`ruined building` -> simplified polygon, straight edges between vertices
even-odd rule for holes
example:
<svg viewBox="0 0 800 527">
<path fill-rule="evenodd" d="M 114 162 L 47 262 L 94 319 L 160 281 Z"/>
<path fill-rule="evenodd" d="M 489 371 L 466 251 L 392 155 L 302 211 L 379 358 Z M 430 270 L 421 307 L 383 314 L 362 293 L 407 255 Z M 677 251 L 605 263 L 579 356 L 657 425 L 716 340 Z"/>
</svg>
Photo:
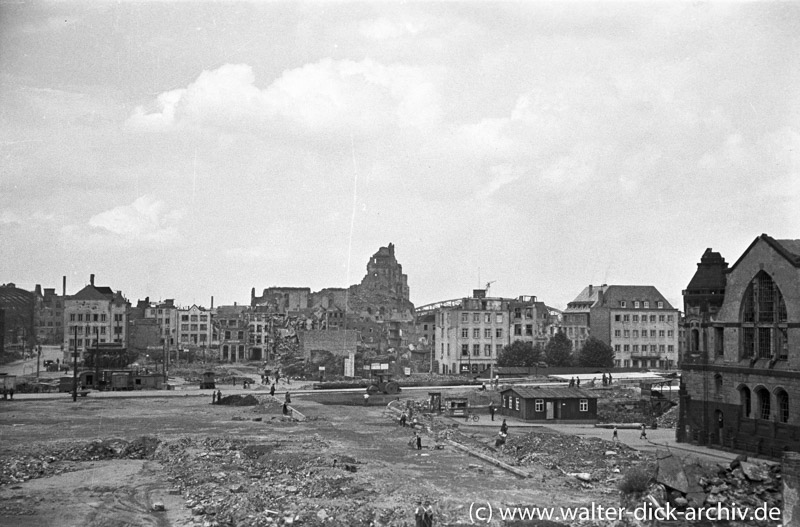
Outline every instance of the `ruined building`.
<svg viewBox="0 0 800 527">
<path fill-rule="evenodd" d="M 741 257 L 729 268 L 722 257 L 709 249 L 704 254 L 696 272 L 684 294 L 687 351 L 682 360 L 679 422 L 676 434 L 678 441 L 725 447 L 779 458 L 784 450 L 795 450 L 800 442 L 800 414 L 796 409 L 800 396 L 800 240 L 776 240 L 763 233 L 752 242 Z"/>
<path fill-rule="evenodd" d="M 386 247 L 382 247 L 368 260 L 366 274 L 360 283 L 346 288 L 326 288 L 314 293 L 307 287 L 272 287 L 264 289 L 259 297 L 253 287 L 252 291 L 249 312 L 241 314 L 249 321 L 255 321 L 256 330 L 251 331 L 248 358 L 266 358 L 276 351 L 280 343 L 294 338 L 302 346 L 309 345 L 339 354 L 343 353 L 342 342 L 352 343 L 353 351 L 357 347 L 369 348 L 379 353 L 406 346 L 408 337 L 413 330 L 414 318 L 414 305 L 410 302 L 407 278 L 395 256 L 395 247 L 391 243 Z M 326 334 L 335 331 L 346 331 L 346 339 L 341 335 Z M 309 333 L 308 338 L 303 338 L 303 333 Z"/>
</svg>

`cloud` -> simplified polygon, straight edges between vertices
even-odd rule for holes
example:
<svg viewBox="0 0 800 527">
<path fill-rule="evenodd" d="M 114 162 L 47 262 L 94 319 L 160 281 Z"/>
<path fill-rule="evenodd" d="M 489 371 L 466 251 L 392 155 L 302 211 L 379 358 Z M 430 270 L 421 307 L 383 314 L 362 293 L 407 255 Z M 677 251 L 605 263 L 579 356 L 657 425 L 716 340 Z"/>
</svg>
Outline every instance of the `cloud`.
<svg viewBox="0 0 800 527">
<path fill-rule="evenodd" d="M 368 59 L 359 61 L 325 59 L 315 63 L 286 71 L 268 87 L 261 89 L 256 86 L 254 72 L 248 64 L 227 64 L 213 71 L 205 71 L 188 87 L 161 93 L 150 107 L 138 106 L 126 123 L 133 128 L 143 130 L 165 130 L 195 126 L 210 126 L 220 128 L 250 128 L 254 126 L 287 125 L 299 132 L 326 132 L 343 131 L 370 133 L 390 127 L 421 128 L 436 124 L 440 118 L 438 95 L 434 84 L 421 69 L 398 64 L 387 66 Z"/>
<path fill-rule="evenodd" d="M 73 239 L 77 238 L 85 241 L 86 237 L 93 239 L 92 241 L 122 244 L 137 244 L 141 243 L 156 244 L 176 243 L 181 239 L 176 223 L 182 216 L 181 211 L 168 211 L 165 203 L 145 194 L 129 205 L 122 205 L 97 214 L 91 217 L 85 226 L 68 225 L 61 230 L 64 234 Z"/>
</svg>

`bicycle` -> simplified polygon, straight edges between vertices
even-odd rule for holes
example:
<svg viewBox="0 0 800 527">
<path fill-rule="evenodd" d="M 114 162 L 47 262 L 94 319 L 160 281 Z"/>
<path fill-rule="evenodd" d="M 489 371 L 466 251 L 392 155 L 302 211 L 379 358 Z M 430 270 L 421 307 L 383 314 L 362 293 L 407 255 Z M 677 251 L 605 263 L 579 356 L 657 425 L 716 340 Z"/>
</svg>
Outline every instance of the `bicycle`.
<svg viewBox="0 0 800 527">
<path fill-rule="evenodd" d="M 479 415 L 475 414 L 476 413 L 469 412 L 466 416 L 466 421 L 470 422 L 468 421 L 478 422 L 480 418 Z"/>
</svg>

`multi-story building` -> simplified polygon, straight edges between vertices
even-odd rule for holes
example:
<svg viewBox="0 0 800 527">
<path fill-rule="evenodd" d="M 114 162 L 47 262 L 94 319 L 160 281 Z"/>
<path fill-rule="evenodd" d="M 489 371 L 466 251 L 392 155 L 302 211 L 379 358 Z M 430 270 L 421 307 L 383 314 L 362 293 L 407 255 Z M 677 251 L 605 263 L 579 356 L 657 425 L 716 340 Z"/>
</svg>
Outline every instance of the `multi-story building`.
<svg viewBox="0 0 800 527">
<path fill-rule="evenodd" d="M 220 360 L 228 362 L 238 362 L 251 360 L 248 349 L 250 325 L 248 314 L 251 308 L 241 305 L 235 304 L 231 306 L 219 306 L 216 310 L 214 318 L 215 329 L 219 346 Z"/>
<path fill-rule="evenodd" d="M 671 306 L 664 296 L 653 286 L 622 286 L 604 284 L 598 287 L 589 286 L 583 290 L 564 312 L 564 327 L 567 336 L 573 343 L 573 349 L 576 354 L 591 335 L 611 346 L 615 354 L 615 367 L 634 367 L 668 369 L 676 367 L 678 362 L 679 335 L 678 326 L 680 312 Z"/>
<path fill-rule="evenodd" d="M 145 318 L 157 319 L 161 345 L 173 349 L 177 346 L 179 337 L 178 332 L 179 328 L 178 317 L 178 308 L 175 304 L 174 299 L 167 299 L 161 302 L 151 304 L 148 297 L 145 301 L 147 305 L 145 309 Z"/>
<path fill-rule="evenodd" d="M 473 290 L 473 297 L 447 301 L 424 307 L 424 312 L 436 312 L 434 355 L 437 361 L 439 373 L 477 373 L 495 366 L 499 354 L 504 347 L 517 340 L 534 343 L 546 341 L 549 310 L 533 296 L 522 296 L 515 299 L 486 297 L 484 289 Z"/>
<path fill-rule="evenodd" d="M 77 350 L 80 360 L 83 360 L 85 352 L 96 344 L 107 343 L 115 343 L 123 347 L 127 347 L 128 311 L 131 305 L 124 297 L 121 291 L 114 292 L 111 288 L 102 286 L 95 286 L 93 273 L 90 277 L 90 283 L 74 295 L 67 297 L 64 302 L 64 361 L 71 362 L 71 352 Z"/>
<path fill-rule="evenodd" d="M 55 293 L 55 288 L 46 288 L 42 291 L 41 286 L 37 284 L 34 293 L 37 298 L 36 307 L 36 333 L 38 344 L 55 345 L 59 345 L 64 341 L 63 318 L 63 307 L 64 297 Z"/>
<path fill-rule="evenodd" d="M 792 407 L 800 398 L 800 247 L 800 240 L 776 240 L 763 233 L 751 243 L 739 259 L 728 269 L 717 253 L 706 251 L 697 272 L 684 293 L 688 342 L 686 355 L 683 359 L 679 422 L 676 435 L 678 440 L 733 448 L 778 458 L 783 451 L 796 449 L 800 435 L 800 414 Z"/>
<path fill-rule="evenodd" d="M 211 313 L 204 308 L 193 304 L 190 308 L 177 308 L 176 313 L 177 321 L 176 328 L 178 346 L 185 349 L 194 348 L 205 348 L 209 347 L 212 340 L 213 330 L 211 322 Z"/>
<path fill-rule="evenodd" d="M 14 349 L 31 351 L 36 344 L 35 320 L 36 304 L 36 298 L 33 293 L 16 287 L 15 283 L 8 283 L 0 286 L 0 327 L 3 331 L 0 335 L 0 351 Z"/>
</svg>

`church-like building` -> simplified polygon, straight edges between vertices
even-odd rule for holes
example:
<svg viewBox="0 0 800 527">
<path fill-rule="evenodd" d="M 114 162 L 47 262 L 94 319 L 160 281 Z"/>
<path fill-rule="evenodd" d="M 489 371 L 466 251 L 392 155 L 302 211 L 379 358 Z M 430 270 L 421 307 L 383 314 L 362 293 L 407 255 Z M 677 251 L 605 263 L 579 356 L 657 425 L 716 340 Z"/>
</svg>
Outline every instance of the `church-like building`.
<svg viewBox="0 0 800 527">
<path fill-rule="evenodd" d="M 730 268 L 720 254 L 708 249 L 702 257 L 695 274 L 684 293 L 686 352 L 681 364 L 682 372 L 678 440 L 744 451 L 778 458 L 786 450 L 796 450 L 800 444 L 800 304 L 800 240 L 777 240 L 763 233 L 746 250 Z"/>
</svg>

